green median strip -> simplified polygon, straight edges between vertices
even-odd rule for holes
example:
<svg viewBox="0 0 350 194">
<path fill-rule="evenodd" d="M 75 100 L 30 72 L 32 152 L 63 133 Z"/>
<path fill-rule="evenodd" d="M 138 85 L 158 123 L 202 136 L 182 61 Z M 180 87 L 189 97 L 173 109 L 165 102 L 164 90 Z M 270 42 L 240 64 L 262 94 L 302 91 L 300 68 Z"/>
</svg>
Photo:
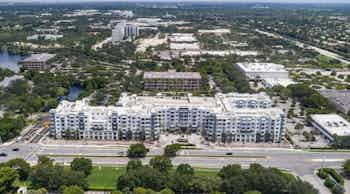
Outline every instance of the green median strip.
<svg viewBox="0 0 350 194">
<path fill-rule="evenodd" d="M 341 152 L 345 153 L 350 152 L 350 150 L 348 149 L 303 149 L 304 151 L 311 152 Z"/>
<path fill-rule="evenodd" d="M 213 155 L 179 155 L 175 157 L 185 157 L 191 158 L 189 157 L 200 158 L 238 158 L 265 159 L 267 158 L 267 156 L 255 155 Z M 67 157 L 74 158 L 78 157 L 97 158 L 128 158 L 127 156 L 113 155 L 75 155 L 69 154 L 65 155 L 61 154 L 44 154 L 40 156 L 55 157 Z M 146 158 L 152 158 L 158 156 L 162 156 L 160 155 L 147 155 Z"/>
</svg>

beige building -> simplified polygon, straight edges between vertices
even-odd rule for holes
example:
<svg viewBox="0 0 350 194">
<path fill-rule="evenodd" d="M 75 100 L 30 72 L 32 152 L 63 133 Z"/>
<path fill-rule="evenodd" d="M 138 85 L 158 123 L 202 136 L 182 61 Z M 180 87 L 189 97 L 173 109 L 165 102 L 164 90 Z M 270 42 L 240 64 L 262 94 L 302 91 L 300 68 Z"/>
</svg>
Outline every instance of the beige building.
<svg viewBox="0 0 350 194">
<path fill-rule="evenodd" d="M 48 63 L 48 61 L 56 56 L 55 54 L 41 53 L 43 54 L 33 54 L 30 56 L 24 59 L 21 63 L 25 69 L 29 70 L 40 71 L 47 70 L 51 68 L 51 67 Z"/>
<path fill-rule="evenodd" d="M 171 70 L 167 72 L 145 72 L 143 77 L 144 79 L 144 88 L 147 90 L 171 90 L 190 91 L 200 90 L 201 80 L 201 75 L 197 72 L 176 72 L 173 70 Z"/>
</svg>

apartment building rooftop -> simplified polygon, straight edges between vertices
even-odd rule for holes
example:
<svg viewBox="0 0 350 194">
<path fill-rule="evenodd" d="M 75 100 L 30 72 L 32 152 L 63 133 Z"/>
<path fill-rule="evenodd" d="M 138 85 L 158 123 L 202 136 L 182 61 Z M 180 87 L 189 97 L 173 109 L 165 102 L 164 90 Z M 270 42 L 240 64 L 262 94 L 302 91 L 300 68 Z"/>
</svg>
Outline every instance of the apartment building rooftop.
<svg viewBox="0 0 350 194">
<path fill-rule="evenodd" d="M 30 56 L 24 59 L 22 62 L 46 62 L 56 56 L 55 54 L 43 53 L 39 54 L 33 54 Z"/>
<path fill-rule="evenodd" d="M 163 72 L 145 72 L 143 76 L 144 79 L 201 79 L 201 75 L 197 72 L 177 72 L 173 70 L 169 70 L 171 71 Z"/>
<path fill-rule="evenodd" d="M 88 112 L 96 116 L 94 117 L 106 115 L 116 112 L 119 114 L 144 115 L 149 115 L 158 111 L 171 108 L 177 109 L 180 108 L 185 108 L 203 110 L 207 111 L 211 113 L 215 113 L 219 116 L 236 115 L 258 116 L 265 115 L 267 116 L 272 115 L 279 115 L 283 112 L 277 108 L 271 108 L 271 100 L 265 93 L 253 94 L 243 94 L 233 93 L 223 94 L 219 93 L 213 97 L 200 97 L 189 94 L 182 96 L 166 96 L 159 94 L 156 96 L 146 96 L 128 95 L 127 93 L 123 93 L 119 99 L 115 106 L 90 106 L 87 100 L 85 99 L 76 102 L 62 101 L 59 106 L 55 110 L 56 113 L 67 115 L 82 112 Z M 266 103 L 266 108 L 246 108 L 238 107 L 241 101 L 249 101 L 255 103 Z"/>
</svg>

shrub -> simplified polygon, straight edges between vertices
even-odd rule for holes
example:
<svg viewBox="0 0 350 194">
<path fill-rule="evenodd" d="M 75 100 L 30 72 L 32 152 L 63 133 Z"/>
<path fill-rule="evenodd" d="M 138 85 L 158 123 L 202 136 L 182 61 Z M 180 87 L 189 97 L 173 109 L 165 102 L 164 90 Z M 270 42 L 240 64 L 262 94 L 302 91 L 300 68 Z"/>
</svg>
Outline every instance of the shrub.
<svg viewBox="0 0 350 194">
<path fill-rule="evenodd" d="M 324 185 L 329 188 L 330 188 L 330 189 L 334 187 L 335 183 L 329 176 L 325 179 Z"/>
<path fill-rule="evenodd" d="M 322 169 L 320 169 L 317 171 L 317 175 L 322 179 L 323 179 L 327 178 L 328 174 Z"/>
</svg>

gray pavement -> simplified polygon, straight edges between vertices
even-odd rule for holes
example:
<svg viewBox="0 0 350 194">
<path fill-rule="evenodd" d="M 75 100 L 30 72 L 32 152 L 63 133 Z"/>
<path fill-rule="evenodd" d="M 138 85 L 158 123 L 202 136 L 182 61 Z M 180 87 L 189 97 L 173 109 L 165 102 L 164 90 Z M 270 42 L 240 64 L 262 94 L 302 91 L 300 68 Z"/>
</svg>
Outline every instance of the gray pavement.
<svg viewBox="0 0 350 194">
<path fill-rule="evenodd" d="M 266 167 L 274 167 L 289 170 L 315 186 L 320 192 L 320 194 L 329 194 L 329 191 L 323 185 L 314 173 L 317 168 L 326 167 L 331 167 L 340 168 L 344 160 L 350 159 L 350 152 L 311 152 L 307 151 L 283 148 L 232 148 L 216 147 L 214 148 L 207 148 L 195 150 L 183 150 L 179 151 L 178 156 L 172 159 L 173 165 L 178 165 L 184 163 L 188 163 L 195 167 L 216 168 L 220 168 L 229 164 L 240 164 L 244 167 L 248 167 L 251 163 L 258 163 Z M 11 143 L 13 144 L 0 145 L 0 153 L 4 152 L 8 155 L 5 157 L 0 157 L 0 162 L 4 162 L 14 158 L 23 158 L 33 165 L 36 164 L 39 155 L 45 155 L 49 156 L 59 163 L 68 164 L 76 157 L 80 156 L 90 158 L 95 165 L 118 166 L 123 166 L 130 160 L 126 157 L 127 147 L 116 145 L 71 145 L 67 144 L 59 145 L 49 145 L 29 143 Z M 147 164 L 152 156 L 162 154 L 164 148 L 150 147 L 149 156 L 141 160 Z M 19 148 L 19 151 L 13 151 L 14 148 Z"/>
<path fill-rule="evenodd" d="M 292 171 L 301 176 L 313 174 L 314 170 L 323 166 L 334 167 L 340 167 L 345 159 L 350 159 L 350 152 L 311 152 L 299 150 L 280 148 L 221 148 L 211 149 L 192 150 L 183 150 L 179 152 L 179 156 L 173 159 L 174 164 L 188 163 L 194 166 L 203 167 L 220 168 L 225 165 L 233 163 L 237 163 L 246 166 L 252 163 L 259 163 L 265 166 L 276 167 L 286 169 Z M 125 164 L 129 161 L 125 156 L 127 151 L 126 147 L 112 146 L 74 145 L 46 145 L 23 143 L 14 143 L 10 145 L 0 146 L 0 152 L 4 152 L 9 155 L 6 157 L 0 157 L 0 163 L 18 157 L 23 158 L 32 164 L 36 163 L 38 155 L 49 155 L 58 162 L 68 162 L 75 157 L 80 156 L 88 157 L 92 159 L 94 163 L 99 164 L 112 165 L 116 164 L 121 165 Z M 162 154 L 162 148 L 151 148 L 149 155 L 157 155 Z M 16 153 L 13 148 L 20 148 Z M 226 155 L 229 151 L 233 155 Z M 147 162 L 148 158 L 143 160 Z"/>
</svg>

